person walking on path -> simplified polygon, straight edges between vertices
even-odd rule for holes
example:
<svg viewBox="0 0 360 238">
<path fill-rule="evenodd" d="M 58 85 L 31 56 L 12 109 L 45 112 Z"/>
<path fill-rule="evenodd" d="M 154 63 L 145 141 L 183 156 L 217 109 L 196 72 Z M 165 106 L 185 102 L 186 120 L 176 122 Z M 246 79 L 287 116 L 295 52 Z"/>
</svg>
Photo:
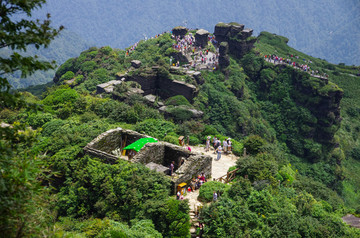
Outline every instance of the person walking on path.
<svg viewBox="0 0 360 238">
<path fill-rule="evenodd" d="M 212 137 L 208 136 L 206 141 L 206 145 L 205 150 L 206 152 L 209 151 L 210 147 L 210 138 Z"/>
<path fill-rule="evenodd" d="M 225 155 L 227 153 L 228 145 L 226 140 L 224 138 L 223 143 L 223 148 Z"/>
<path fill-rule="evenodd" d="M 228 146 L 228 151 L 227 149 L 228 153 L 231 153 L 232 149 L 232 145 L 231 138 L 228 138 L 227 142 Z"/>
<path fill-rule="evenodd" d="M 176 162 L 172 161 L 172 163 L 170 165 L 170 175 L 171 177 L 174 171 L 174 163 Z"/>
<path fill-rule="evenodd" d="M 221 145 L 219 146 L 218 146 L 216 150 L 217 154 L 217 159 L 215 159 L 216 161 L 220 160 L 222 151 L 222 149 Z"/>
</svg>

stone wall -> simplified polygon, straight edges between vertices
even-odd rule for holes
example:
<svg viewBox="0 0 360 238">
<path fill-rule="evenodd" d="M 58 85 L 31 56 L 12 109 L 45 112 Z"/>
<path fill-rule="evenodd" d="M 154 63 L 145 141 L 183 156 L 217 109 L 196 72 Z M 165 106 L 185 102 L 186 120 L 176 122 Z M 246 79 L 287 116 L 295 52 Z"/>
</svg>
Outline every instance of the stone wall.
<svg viewBox="0 0 360 238">
<path fill-rule="evenodd" d="M 134 131 L 129 130 L 125 130 L 121 128 L 115 128 L 117 129 L 112 129 L 101 134 L 83 148 L 86 153 L 102 158 L 114 159 L 118 158 L 111 153 L 115 150 L 121 149 L 134 142 L 141 138 L 150 137 Z"/>
</svg>

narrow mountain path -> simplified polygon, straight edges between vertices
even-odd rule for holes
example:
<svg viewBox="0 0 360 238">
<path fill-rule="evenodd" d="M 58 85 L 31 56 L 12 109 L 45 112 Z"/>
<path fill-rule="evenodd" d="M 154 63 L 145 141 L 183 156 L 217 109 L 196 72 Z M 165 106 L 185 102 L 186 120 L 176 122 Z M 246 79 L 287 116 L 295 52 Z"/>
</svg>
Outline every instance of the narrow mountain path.
<svg viewBox="0 0 360 238">
<path fill-rule="evenodd" d="M 209 152 L 205 152 L 204 147 L 196 146 L 191 146 L 192 152 L 195 152 L 211 156 L 212 158 L 212 178 L 208 179 L 208 181 L 212 181 L 214 178 L 217 179 L 222 176 L 227 174 L 229 168 L 236 165 L 236 160 L 237 162 L 238 157 L 232 154 L 225 154 L 223 153 L 220 160 L 216 161 L 215 160 L 217 156 L 214 152 L 214 150 L 212 147 Z M 184 198 L 189 200 L 189 204 L 190 212 L 190 218 L 192 226 L 190 232 L 195 235 L 196 229 L 197 217 L 195 217 L 196 212 L 197 208 L 204 205 L 198 200 L 199 190 L 195 190 L 194 192 L 188 192 Z"/>
</svg>

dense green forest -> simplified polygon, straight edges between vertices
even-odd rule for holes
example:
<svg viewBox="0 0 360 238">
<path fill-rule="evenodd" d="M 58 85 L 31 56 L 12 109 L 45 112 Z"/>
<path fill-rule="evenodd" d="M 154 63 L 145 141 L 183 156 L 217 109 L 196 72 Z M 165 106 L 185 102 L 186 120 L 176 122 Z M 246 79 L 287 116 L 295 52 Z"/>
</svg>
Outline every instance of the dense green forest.
<svg viewBox="0 0 360 238">
<path fill-rule="evenodd" d="M 23 222 L 22 235 L 29 236 L 40 234 L 59 237 L 190 237 L 189 207 L 186 201 L 175 200 L 170 191 L 170 180 L 140 164 L 131 164 L 120 160 L 114 164 L 106 164 L 102 159 L 83 154 L 83 147 L 98 135 L 109 129 L 119 127 L 130 129 L 176 144 L 179 135 L 189 135 L 191 145 L 203 144 L 208 134 L 222 138 L 233 137 L 234 154 L 242 156 L 243 148 L 247 148 L 248 157 L 238 157 L 236 178 L 229 186 L 221 185 L 216 182 L 207 183 L 201 187 L 200 196 L 205 201 L 211 201 L 214 188 L 222 194 L 217 201 L 204 206 L 199 218 L 204 224 L 204 237 L 355 237 L 360 235 L 359 231 L 342 222 L 341 217 L 348 213 L 359 214 L 360 154 L 360 113 L 358 67 L 331 64 L 326 61 L 311 57 L 288 46 L 286 38 L 262 31 L 253 50 L 240 59 L 231 56 L 229 67 L 221 70 L 201 72 L 205 82 L 201 85 L 184 76 L 171 74 L 168 63 L 174 41 L 168 33 L 154 39 L 143 41 L 127 56 L 124 50 L 92 47 L 61 65 L 55 73 L 55 84 L 33 87 L 21 94 L 28 106 L 1 108 L 0 119 L 10 124 L 15 135 L 10 142 L 14 164 L 8 164 L 8 171 L 23 171 L 18 176 L 18 183 L 22 190 L 16 198 L 9 196 L 7 201 L 10 206 L 2 205 L 1 210 L 9 213 L 8 225 L 0 227 L 11 235 L 18 232 L 19 213 Z M 142 60 L 142 66 L 129 74 L 139 75 L 144 74 L 153 66 L 159 66 L 158 76 L 174 80 L 184 80 L 199 88 L 199 92 L 192 102 L 178 96 L 166 99 L 158 98 L 156 103 L 162 101 L 173 108 L 166 117 L 152 105 L 146 104 L 142 96 L 125 94 L 130 84 L 116 88 L 115 93 L 122 101 L 115 100 L 110 94 L 100 96 L 96 94 L 96 85 L 112 80 L 129 69 L 130 62 L 135 59 Z M 329 75 L 330 84 L 324 84 L 321 80 L 287 66 L 274 65 L 264 60 L 264 55 L 275 53 L 280 56 L 298 55 L 300 61 L 311 60 L 313 69 Z M 342 121 L 337 123 L 332 115 L 318 113 L 322 100 L 331 100 L 332 93 L 344 93 L 340 104 Z M 190 107 L 203 111 L 204 115 L 196 120 L 184 110 Z M 17 210 L 9 211 L 11 204 L 15 204 L 20 199 L 24 205 Z M 22 131 L 16 129 L 24 124 L 32 127 Z M 12 182 L 3 179 L 5 186 Z M 327 135 L 326 140 L 319 135 Z"/>
</svg>

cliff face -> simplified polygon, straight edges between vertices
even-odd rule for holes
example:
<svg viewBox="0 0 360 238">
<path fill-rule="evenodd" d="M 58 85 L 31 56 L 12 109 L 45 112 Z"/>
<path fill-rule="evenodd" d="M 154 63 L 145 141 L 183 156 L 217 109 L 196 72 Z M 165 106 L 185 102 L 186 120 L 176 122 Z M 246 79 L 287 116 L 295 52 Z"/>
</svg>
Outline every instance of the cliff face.
<svg viewBox="0 0 360 238">
<path fill-rule="evenodd" d="M 325 144 L 335 145 L 334 138 L 335 132 L 339 129 L 342 118 L 340 116 L 340 102 L 343 96 L 343 90 L 341 89 L 335 84 L 319 78 L 312 77 L 308 74 L 295 71 L 297 70 L 293 70 L 292 77 L 294 87 L 293 98 L 297 103 L 309 109 L 316 118 L 317 122 L 314 126 L 313 134 L 312 132 L 310 137 L 319 142 Z"/>
</svg>

